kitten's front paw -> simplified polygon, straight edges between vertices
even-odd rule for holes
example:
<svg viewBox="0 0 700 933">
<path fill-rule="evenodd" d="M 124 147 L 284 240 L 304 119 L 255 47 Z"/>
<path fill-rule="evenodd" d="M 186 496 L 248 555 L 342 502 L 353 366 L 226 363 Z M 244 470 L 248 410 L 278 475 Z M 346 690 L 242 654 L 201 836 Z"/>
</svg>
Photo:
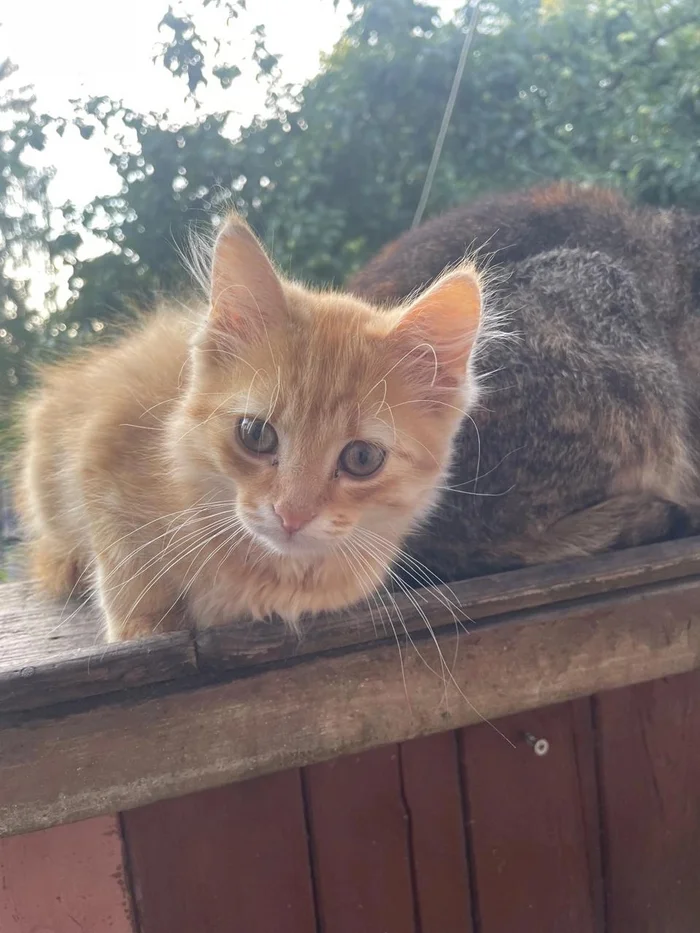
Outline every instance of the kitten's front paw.
<svg viewBox="0 0 700 933">
<path fill-rule="evenodd" d="M 112 643 L 146 638 L 156 635 L 185 629 L 188 627 L 183 613 L 178 609 L 173 609 L 160 614 L 156 613 L 134 615 L 124 621 L 107 617 L 107 640 Z"/>
<path fill-rule="evenodd" d="M 53 597 L 58 598 L 80 592 L 79 583 L 84 582 L 85 589 L 89 580 L 80 581 L 83 576 L 77 556 L 73 552 L 67 551 L 59 544 L 54 544 L 45 536 L 31 543 L 29 553 L 32 578 L 37 580 L 44 591 Z"/>
</svg>

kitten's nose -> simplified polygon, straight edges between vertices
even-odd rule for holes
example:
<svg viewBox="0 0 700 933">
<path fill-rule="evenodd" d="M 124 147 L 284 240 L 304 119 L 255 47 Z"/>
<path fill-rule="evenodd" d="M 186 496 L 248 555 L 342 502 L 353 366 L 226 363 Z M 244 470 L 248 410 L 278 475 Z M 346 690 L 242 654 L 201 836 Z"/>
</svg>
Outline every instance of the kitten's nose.
<svg viewBox="0 0 700 933">
<path fill-rule="evenodd" d="M 274 511 L 279 518 L 281 522 L 283 529 L 291 535 L 296 533 L 312 521 L 316 517 L 317 513 L 311 509 L 295 509 L 288 506 L 284 503 L 276 503 L 273 507 Z"/>
</svg>

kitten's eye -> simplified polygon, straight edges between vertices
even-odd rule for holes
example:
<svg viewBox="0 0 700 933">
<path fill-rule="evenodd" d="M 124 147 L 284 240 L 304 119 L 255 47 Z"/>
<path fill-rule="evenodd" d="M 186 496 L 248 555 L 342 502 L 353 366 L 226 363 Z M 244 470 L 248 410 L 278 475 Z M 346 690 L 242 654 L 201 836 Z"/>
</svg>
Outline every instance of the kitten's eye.
<svg viewBox="0 0 700 933">
<path fill-rule="evenodd" d="M 269 454 L 274 453 L 278 445 L 278 436 L 273 426 L 268 422 L 250 418 L 241 418 L 238 427 L 238 435 L 243 446 L 250 451 L 257 454 Z"/>
<path fill-rule="evenodd" d="M 354 441 L 345 446 L 339 457 L 339 464 L 342 470 L 353 476 L 360 477 L 367 477 L 375 473 L 383 465 L 386 455 L 384 449 L 375 444 L 363 441 Z"/>
</svg>

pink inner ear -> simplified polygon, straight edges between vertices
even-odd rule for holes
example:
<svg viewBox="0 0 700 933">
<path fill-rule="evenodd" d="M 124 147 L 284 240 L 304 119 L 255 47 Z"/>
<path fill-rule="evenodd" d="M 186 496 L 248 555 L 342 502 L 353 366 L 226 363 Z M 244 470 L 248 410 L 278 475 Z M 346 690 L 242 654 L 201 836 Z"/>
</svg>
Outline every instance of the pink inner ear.
<svg viewBox="0 0 700 933">
<path fill-rule="evenodd" d="M 469 360 L 480 318 L 481 298 L 478 280 L 470 270 L 463 269 L 450 273 L 417 299 L 400 320 L 395 331 L 408 364 L 413 370 L 414 378 L 419 376 L 423 384 L 446 389 L 455 389 L 464 384 Z"/>
<path fill-rule="evenodd" d="M 281 282 L 262 247 L 248 227 L 239 218 L 230 218 L 220 233 L 215 246 L 211 281 L 211 301 L 210 324 L 219 332 L 242 339 L 251 340 L 261 335 L 283 316 L 286 308 L 286 302 Z"/>
</svg>

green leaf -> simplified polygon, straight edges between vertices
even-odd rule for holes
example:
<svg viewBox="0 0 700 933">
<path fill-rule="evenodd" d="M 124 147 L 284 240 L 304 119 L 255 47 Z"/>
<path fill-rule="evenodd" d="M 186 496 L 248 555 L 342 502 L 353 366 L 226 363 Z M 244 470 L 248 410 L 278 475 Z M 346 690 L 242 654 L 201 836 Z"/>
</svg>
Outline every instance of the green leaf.
<svg viewBox="0 0 700 933">
<path fill-rule="evenodd" d="M 224 89 L 229 88 L 237 76 L 238 77 L 241 73 L 241 69 L 234 65 L 230 65 L 226 66 L 218 66 L 213 69 L 212 73 L 219 81 Z"/>
</svg>

